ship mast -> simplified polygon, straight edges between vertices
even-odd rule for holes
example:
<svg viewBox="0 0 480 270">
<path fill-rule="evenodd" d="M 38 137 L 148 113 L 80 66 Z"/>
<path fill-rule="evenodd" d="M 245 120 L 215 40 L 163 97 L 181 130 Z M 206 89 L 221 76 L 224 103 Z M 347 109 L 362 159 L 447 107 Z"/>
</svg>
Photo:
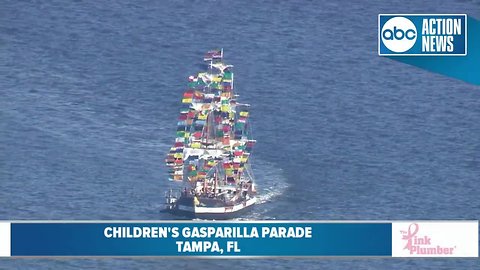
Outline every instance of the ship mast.
<svg viewBox="0 0 480 270">
<path fill-rule="evenodd" d="M 246 174 L 248 158 L 254 141 L 249 139 L 246 131 L 249 105 L 237 102 L 238 95 L 234 95 L 234 74 L 231 69 L 233 65 L 228 65 L 223 62 L 223 49 L 208 52 L 204 58 L 208 65 L 207 71 L 198 73 L 198 75 L 189 77 L 188 89 L 184 94 L 182 103 L 189 108 L 183 109 L 179 118 L 176 141 L 167 157 L 167 164 L 170 168 L 171 179 L 179 181 L 184 179 L 194 187 L 203 185 L 204 193 L 213 188 L 213 195 L 217 195 L 217 189 L 222 186 L 231 184 L 236 186 L 247 178 L 241 176 Z"/>
<path fill-rule="evenodd" d="M 216 196 L 216 192 L 218 183 L 218 170 L 217 166 L 215 171 L 214 178 L 214 185 L 213 192 L 214 196 Z"/>
</svg>

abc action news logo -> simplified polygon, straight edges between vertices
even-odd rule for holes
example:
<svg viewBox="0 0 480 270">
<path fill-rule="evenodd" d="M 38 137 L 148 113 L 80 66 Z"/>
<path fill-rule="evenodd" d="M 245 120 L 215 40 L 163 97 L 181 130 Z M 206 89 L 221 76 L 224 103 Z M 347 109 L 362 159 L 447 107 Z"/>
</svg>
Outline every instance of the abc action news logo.
<svg viewBox="0 0 480 270">
<path fill-rule="evenodd" d="M 446 55 L 463 56 L 467 54 L 467 15 L 462 14 L 380 14 L 378 18 L 378 42 L 379 55 L 384 56 L 406 55 L 415 56 L 423 56 L 427 55 L 436 56 Z"/>
</svg>

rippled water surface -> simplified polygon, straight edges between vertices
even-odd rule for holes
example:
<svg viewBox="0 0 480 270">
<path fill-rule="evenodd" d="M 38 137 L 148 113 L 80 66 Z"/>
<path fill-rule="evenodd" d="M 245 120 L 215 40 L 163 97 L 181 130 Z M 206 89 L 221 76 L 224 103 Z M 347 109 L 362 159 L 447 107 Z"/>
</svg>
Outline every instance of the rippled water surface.
<svg viewBox="0 0 480 270">
<path fill-rule="evenodd" d="M 202 54 L 208 49 L 223 47 L 228 61 L 235 65 L 236 87 L 243 102 L 251 103 L 254 135 L 258 142 L 254 155 L 253 167 L 261 193 L 261 203 L 244 219 L 480 219 L 479 177 L 480 170 L 480 88 L 377 56 L 377 13 L 465 13 L 480 18 L 479 1 L 403 1 L 393 4 L 386 1 L 204 1 L 2 1 L 0 12 L 0 219 L 172 219 L 160 212 L 164 191 L 174 186 L 168 182 L 163 160 L 174 138 L 176 121 L 187 76 L 200 70 Z M 63 260 L 3 259 L 0 263 L 1 269 L 109 269 L 164 269 L 222 269 L 236 267 L 244 269 L 396 269 L 440 268 L 476 269 L 479 260 L 402 260 L 376 259 L 348 260 L 226 260 L 102 259 Z"/>
</svg>

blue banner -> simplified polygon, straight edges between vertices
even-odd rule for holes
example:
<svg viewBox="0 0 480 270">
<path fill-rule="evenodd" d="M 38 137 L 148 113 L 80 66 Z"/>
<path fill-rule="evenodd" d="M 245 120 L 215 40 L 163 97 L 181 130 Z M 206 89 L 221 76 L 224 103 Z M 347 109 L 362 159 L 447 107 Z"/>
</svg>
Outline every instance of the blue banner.
<svg viewBox="0 0 480 270">
<path fill-rule="evenodd" d="M 329 223 L 307 222 L 286 222 L 275 222 L 190 222 L 120 223 L 11 223 L 11 256 L 283 256 L 391 256 L 392 236 L 392 223 Z"/>
<path fill-rule="evenodd" d="M 0 257 L 77 257 L 120 256 L 139 257 L 143 256 L 176 257 L 217 257 L 221 258 L 240 257 L 349 257 L 373 256 L 378 257 L 478 257 L 478 221 L 395 221 L 391 222 L 323 221 L 254 221 L 218 222 L 170 221 L 76 221 L 4 222 L 0 221 Z"/>
</svg>

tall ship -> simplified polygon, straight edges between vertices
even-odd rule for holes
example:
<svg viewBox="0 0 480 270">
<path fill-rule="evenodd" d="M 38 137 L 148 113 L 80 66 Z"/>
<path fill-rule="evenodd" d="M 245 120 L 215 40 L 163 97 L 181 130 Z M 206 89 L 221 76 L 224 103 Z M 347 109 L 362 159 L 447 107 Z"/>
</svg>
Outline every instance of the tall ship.
<svg viewBox="0 0 480 270">
<path fill-rule="evenodd" d="M 180 190 L 176 192 L 169 190 L 166 194 L 166 211 L 176 215 L 186 216 L 190 218 L 213 219 L 228 219 L 236 217 L 253 206 L 256 202 L 256 190 L 254 178 L 249 162 L 252 149 L 256 141 L 252 139 L 250 126 L 248 121 L 250 105 L 238 101 L 239 95 L 234 92 L 234 79 L 233 66 L 223 62 L 223 49 L 208 51 L 205 55 L 206 71 L 188 77 L 188 89 L 183 93 L 182 103 L 183 107 L 178 118 L 176 137 L 175 141 L 166 158 L 166 164 L 169 170 L 169 180 L 182 183 Z"/>
</svg>

